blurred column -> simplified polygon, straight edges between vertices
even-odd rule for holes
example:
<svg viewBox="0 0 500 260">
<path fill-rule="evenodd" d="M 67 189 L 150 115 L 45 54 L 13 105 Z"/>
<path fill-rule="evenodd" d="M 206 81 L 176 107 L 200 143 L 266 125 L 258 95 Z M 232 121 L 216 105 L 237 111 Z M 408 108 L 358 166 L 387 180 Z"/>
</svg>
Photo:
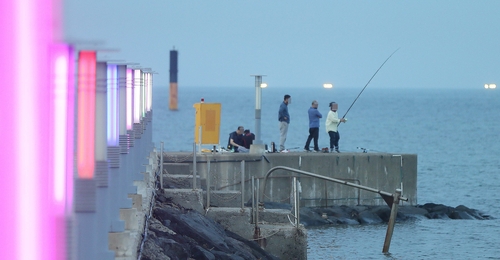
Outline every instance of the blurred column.
<svg viewBox="0 0 500 260">
<path fill-rule="evenodd" d="M 133 96 L 134 101 L 133 106 L 133 122 L 134 138 L 137 139 L 141 138 L 142 130 L 141 120 L 142 118 L 142 111 L 141 107 L 142 103 L 141 97 L 142 88 L 141 79 L 142 73 L 140 69 L 135 69 L 133 75 L 134 81 L 133 79 L 134 85 Z"/>
<path fill-rule="evenodd" d="M 134 132 L 134 116 L 135 108 L 134 103 L 135 99 L 134 96 L 135 92 L 134 83 L 134 70 L 127 67 L 126 76 L 126 124 L 128 139 L 128 148 L 133 147 L 134 145 L 134 141 L 135 137 Z"/>
<path fill-rule="evenodd" d="M 78 62 L 78 96 L 77 119 L 77 147 L 76 151 L 77 161 L 77 177 L 74 183 L 74 199 L 75 217 L 77 226 L 76 230 L 77 242 L 76 254 L 78 259 L 97 259 L 96 250 L 91 250 L 96 247 L 97 236 L 96 201 L 96 182 L 94 177 L 95 165 L 95 126 L 96 122 L 95 117 L 96 83 L 96 51 L 80 51 Z"/>
<path fill-rule="evenodd" d="M 52 181 L 54 189 L 53 193 L 55 206 L 55 222 L 56 226 L 54 230 L 56 237 L 55 245 L 66 245 L 66 251 L 61 248 L 57 250 L 58 255 L 53 259 L 72 259 L 73 238 L 72 234 L 73 228 L 73 175 L 74 171 L 73 167 L 74 155 L 74 107 L 75 103 L 74 78 L 74 51 L 72 47 L 66 44 L 59 43 L 57 44 L 52 44 L 50 50 L 50 80 L 53 93 L 54 106 L 52 110 L 54 127 L 53 136 L 53 147 L 54 151 L 52 156 L 54 177 Z"/>
<path fill-rule="evenodd" d="M 107 75 L 108 71 L 106 62 L 97 62 L 96 69 L 96 86 L 95 109 L 95 158 L 96 162 L 95 169 L 95 177 L 98 187 L 108 187 L 108 170 L 107 151 L 108 143 L 107 141 L 108 137 L 107 130 L 108 123 L 107 114 L 107 98 L 108 100 L 107 91 Z"/>
<path fill-rule="evenodd" d="M 177 79 L 178 71 L 178 51 L 174 49 L 170 51 L 170 88 L 169 105 L 169 109 L 172 110 L 177 110 L 178 108 L 178 83 Z"/>
<path fill-rule="evenodd" d="M 119 138 L 120 154 L 124 154 L 128 153 L 128 146 L 127 123 L 127 65 L 117 65 L 118 88 L 119 96 L 118 100 L 119 114 Z"/>
<path fill-rule="evenodd" d="M 113 208 L 109 208 L 110 198 L 108 159 L 108 147 L 110 140 L 109 136 L 113 136 L 113 142 L 117 142 L 117 137 L 116 133 L 111 134 L 110 131 L 116 129 L 110 125 L 113 117 L 108 110 L 114 104 L 108 104 L 110 97 L 108 91 L 109 85 L 108 76 L 109 70 L 106 62 L 97 62 L 96 67 L 96 92 L 95 115 L 96 120 L 95 129 L 95 178 L 97 187 L 96 200 L 97 209 L 96 213 L 97 223 L 97 227 L 94 231 L 96 233 L 96 243 L 94 249 L 98 251 L 98 259 L 114 259 L 114 252 L 109 250 L 108 243 L 108 233 L 110 231 L 110 224 Z M 84 239 L 82 236 L 80 239 Z"/>
<path fill-rule="evenodd" d="M 112 64 L 108 64 L 107 67 L 107 152 L 109 167 L 112 168 L 118 168 L 120 159 L 119 157 L 120 149 L 119 145 L 120 125 L 120 110 L 119 101 L 120 95 L 118 83 L 118 65 Z"/>
</svg>

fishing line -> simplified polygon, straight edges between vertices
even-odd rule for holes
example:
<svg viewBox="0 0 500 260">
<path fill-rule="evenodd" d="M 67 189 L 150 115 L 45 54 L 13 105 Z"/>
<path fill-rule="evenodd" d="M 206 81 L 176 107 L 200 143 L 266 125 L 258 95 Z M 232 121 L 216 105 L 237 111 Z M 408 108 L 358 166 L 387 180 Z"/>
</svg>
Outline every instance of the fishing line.
<svg viewBox="0 0 500 260">
<path fill-rule="evenodd" d="M 342 118 L 346 118 L 345 117 L 352 107 L 359 97 L 363 92 L 378 72 L 384 65 L 393 55 L 393 54 L 397 52 L 400 48 L 397 48 L 380 66 L 372 76 L 361 91 L 356 98 L 352 103 Z M 340 122 L 337 124 L 340 125 Z"/>
</svg>

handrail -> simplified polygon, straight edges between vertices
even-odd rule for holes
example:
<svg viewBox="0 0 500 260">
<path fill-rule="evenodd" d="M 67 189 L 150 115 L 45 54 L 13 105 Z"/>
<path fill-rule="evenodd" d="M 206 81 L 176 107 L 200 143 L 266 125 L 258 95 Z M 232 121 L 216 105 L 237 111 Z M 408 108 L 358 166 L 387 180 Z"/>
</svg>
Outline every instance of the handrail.
<svg viewBox="0 0 500 260">
<path fill-rule="evenodd" d="M 380 194 L 391 209 L 391 212 L 389 220 L 383 248 L 382 252 L 386 254 L 389 250 L 393 232 L 398 209 L 399 200 L 409 201 L 407 197 L 401 197 L 401 189 L 396 189 L 396 192 L 394 194 L 387 192 L 356 184 L 345 181 L 316 174 L 288 167 L 282 166 L 277 166 L 270 169 L 266 174 L 262 191 L 262 198 L 264 197 L 267 180 L 268 176 L 273 172 L 280 169 L 286 171 L 293 172 L 320 179 L 337 183 L 372 192 Z M 300 217 L 299 204 L 296 187 L 297 183 L 295 175 L 293 179 L 294 199 L 294 208 L 296 228 L 300 223 Z M 258 215 L 256 221 L 258 223 Z M 257 231 L 257 225 L 256 228 Z"/>
<path fill-rule="evenodd" d="M 241 160 L 240 164 L 241 172 L 240 170 L 241 178 L 240 184 L 241 202 L 241 209 L 243 212 L 244 208 L 245 200 L 244 201 L 245 195 L 245 178 L 244 180 L 245 172 L 245 160 Z M 210 200 L 211 180 L 211 170 L 210 165 L 211 167 L 211 162 L 209 159 L 207 162 L 207 175 L 206 179 L 207 185 L 207 196 L 206 205 L 207 211 L 210 206 Z"/>
<path fill-rule="evenodd" d="M 217 187 L 217 190 L 222 190 L 226 188 L 234 186 L 241 185 L 242 181 L 237 181 L 239 182 L 232 183 L 225 185 Z M 346 200 L 355 199 L 357 200 L 357 204 L 360 205 L 360 191 L 358 188 L 357 197 L 358 198 L 346 198 L 332 199 L 335 200 L 343 200 L 348 199 Z M 357 183 L 360 184 L 360 180 L 359 179 L 345 178 L 340 178 L 337 180 L 346 181 L 352 181 Z M 245 183 L 250 183 L 254 177 L 256 178 L 254 179 L 264 179 L 264 177 L 256 177 L 253 174 L 251 178 L 247 179 L 244 180 Z M 271 176 L 268 178 L 290 178 L 293 176 L 284 176 L 286 175 L 281 176 L 277 175 L 279 176 Z M 306 199 L 302 198 L 301 200 L 319 200 L 316 198 L 310 199 Z M 210 165 L 210 161 L 206 164 Z M 328 200 L 328 197 L 326 197 L 326 200 Z"/>
<path fill-rule="evenodd" d="M 387 197 L 393 198 L 393 194 L 391 193 L 379 190 L 365 186 L 341 180 L 320 175 L 313 173 L 292 168 L 283 166 L 277 166 L 270 169 L 265 175 L 261 198 L 265 198 L 264 197 L 267 181 L 268 176 L 272 173 L 277 170 L 283 170 L 291 172 L 297 173 L 316 178 L 341 184 L 368 191 L 380 194 L 384 199 Z M 408 201 L 408 198 L 404 197 L 399 197 L 399 201 L 400 200 Z"/>
</svg>

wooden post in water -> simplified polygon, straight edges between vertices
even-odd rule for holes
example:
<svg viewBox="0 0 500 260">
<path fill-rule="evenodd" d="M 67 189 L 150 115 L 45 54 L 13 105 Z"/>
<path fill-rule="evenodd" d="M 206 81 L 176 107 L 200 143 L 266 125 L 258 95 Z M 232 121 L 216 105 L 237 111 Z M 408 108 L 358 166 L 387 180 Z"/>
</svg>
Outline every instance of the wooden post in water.
<svg viewBox="0 0 500 260">
<path fill-rule="evenodd" d="M 398 206 L 401 194 L 401 190 L 397 188 L 395 194 L 393 194 L 393 202 L 391 208 L 391 212 L 389 220 L 385 239 L 382 253 L 388 253 L 391 241 L 394 228 L 395 221 L 397 216 Z"/>
</svg>

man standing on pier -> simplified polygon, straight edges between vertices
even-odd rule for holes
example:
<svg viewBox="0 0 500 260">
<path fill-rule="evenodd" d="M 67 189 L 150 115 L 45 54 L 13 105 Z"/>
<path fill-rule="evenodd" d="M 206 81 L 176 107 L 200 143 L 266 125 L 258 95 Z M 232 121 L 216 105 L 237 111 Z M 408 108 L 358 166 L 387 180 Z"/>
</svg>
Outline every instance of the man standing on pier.
<svg viewBox="0 0 500 260">
<path fill-rule="evenodd" d="M 280 152 L 287 152 L 289 151 L 285 149 L 285 143 L 287 135 L 288 127 L 288 126 L 290 122 L 290 117 L 288 111 L 288 106 L 291 102 L 291 96 L 287 94 L 285 95 L 284 96 L 284 101 L 280 104 L 278 119 L 280 123 Z"/>
<path fill-rule="evenodd" d="M 320 151 L 318 146 L 319 130 L 319 119 L 322 118 L 322 114 L 317 110 L 318 106 L 318 103 L 315 99 L 308 111 L 309 121 L 309 135 L 306 142 L 304 149 L 304 150 L 308 152 L 310 151 L 309 146 L 312 139 L 314 139 L 314 149 L 315 153 Z"/>
</svg>

